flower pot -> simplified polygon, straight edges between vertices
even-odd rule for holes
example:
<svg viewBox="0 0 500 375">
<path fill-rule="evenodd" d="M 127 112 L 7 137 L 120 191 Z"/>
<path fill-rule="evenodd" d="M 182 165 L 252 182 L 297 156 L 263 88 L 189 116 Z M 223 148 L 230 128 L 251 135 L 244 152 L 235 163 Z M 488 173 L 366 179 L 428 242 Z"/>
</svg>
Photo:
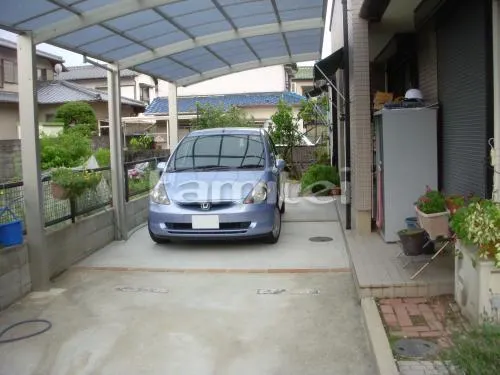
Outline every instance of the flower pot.
<svg viewBox="0 0 500 375">
<path fill-rule="evenodd" d="M 61 200 L 65 200 L 69 198 L 69 190 L 66 189 L 60 185 L 56 183 L 52 182 L 51 184 L 51 188 L 52 196 L 56 199 Z"/>
<path fill-rule="evenodd" d="M 340 196 L 341 194 L 341 188 L 339 187 L 333 187 L 331 190 L 331 195 L 334 196 Z"/>
<path fill-rule="evenodd" d="M 434 240 L 440 237 L 444 237 L 445 238 L 449 237 L 449 213 L 446 211 L 439 213 L 427 214 L 422 212 L 416 207 L 417 216 L 420 227 L 424 229 L 428 234 L 431 240 Z"/>
<path fill-rule="evenodd" d="M 424 250 L 424 246 L 426 242 L 425 235 L 425 231 L 422 229 L 415 228 L 417 229 L 405 229 L 398 232 L 398 235 L 400 239 L 402 248 L 405 255 L 410 256 L 415 256 L 423 254 Z"/>
</svg>

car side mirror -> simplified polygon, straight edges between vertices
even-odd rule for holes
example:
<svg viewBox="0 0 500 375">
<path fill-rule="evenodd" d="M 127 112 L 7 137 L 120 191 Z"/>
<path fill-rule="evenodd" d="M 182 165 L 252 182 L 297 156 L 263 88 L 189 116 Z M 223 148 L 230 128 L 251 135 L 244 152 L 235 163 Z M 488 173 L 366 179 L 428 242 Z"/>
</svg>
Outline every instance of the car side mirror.
<svg viewBox="0 0 500 375">
<path fill-rule="evenodd" d="M 167 163 L 165 162 L 159 162 L 156 167 L 156 169 L 160 177 L 162 175 Z"/>
<path fill-rule="evenodd" d="M 278 170 L 283 171 L 286 165 L 286 162 L 282 159 L 277 159 L 276 162 L 276 166 Z"/>
</svg>

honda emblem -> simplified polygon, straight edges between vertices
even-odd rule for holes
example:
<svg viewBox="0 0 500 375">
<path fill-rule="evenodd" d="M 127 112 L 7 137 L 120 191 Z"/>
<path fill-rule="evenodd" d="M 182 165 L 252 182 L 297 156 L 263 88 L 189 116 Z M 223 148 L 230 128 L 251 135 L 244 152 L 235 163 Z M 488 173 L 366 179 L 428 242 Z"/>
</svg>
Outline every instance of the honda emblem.
<svg viewBox="0 0 500 375">
<path fill-rule="evenodd" d="M 211 208 L 211 204 L 207 202 L 201 204 L 201 209 L 204 210 L 209 210 Z"/>
</svg>

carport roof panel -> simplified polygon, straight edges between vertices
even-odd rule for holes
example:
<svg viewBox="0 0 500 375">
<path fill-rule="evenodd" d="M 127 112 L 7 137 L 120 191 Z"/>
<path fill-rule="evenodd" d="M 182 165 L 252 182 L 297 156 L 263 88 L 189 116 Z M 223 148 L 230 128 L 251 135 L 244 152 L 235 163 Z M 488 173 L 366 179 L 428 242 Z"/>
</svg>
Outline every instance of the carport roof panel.
<svg viewBox="0 0 500 375">
<path fill-rule="evenodd" d="M 0 16 L 0 27 L 18 33 L 31 32 L 36 43 L 49 43 L 100 60 L 112 63 L 182 85 L 189 84 L 233 72 L 263 66 L 320 59 L 322 47 L 327 0 L 3 0 Z"/>
</svg>

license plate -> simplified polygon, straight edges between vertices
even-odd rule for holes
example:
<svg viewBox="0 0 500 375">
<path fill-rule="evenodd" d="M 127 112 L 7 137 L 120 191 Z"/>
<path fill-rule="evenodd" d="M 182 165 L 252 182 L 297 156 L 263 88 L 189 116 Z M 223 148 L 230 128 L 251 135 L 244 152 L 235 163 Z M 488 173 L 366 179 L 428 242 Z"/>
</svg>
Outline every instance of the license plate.
<svg viewBox="0 0 500 375">
<path fill-rule="evenodd" d="M 219 219 L 218 215 L 194 215 L 196 216 L 192 216 L 192 228 L 195 229 L 219 229 Z"/>
</svg>

